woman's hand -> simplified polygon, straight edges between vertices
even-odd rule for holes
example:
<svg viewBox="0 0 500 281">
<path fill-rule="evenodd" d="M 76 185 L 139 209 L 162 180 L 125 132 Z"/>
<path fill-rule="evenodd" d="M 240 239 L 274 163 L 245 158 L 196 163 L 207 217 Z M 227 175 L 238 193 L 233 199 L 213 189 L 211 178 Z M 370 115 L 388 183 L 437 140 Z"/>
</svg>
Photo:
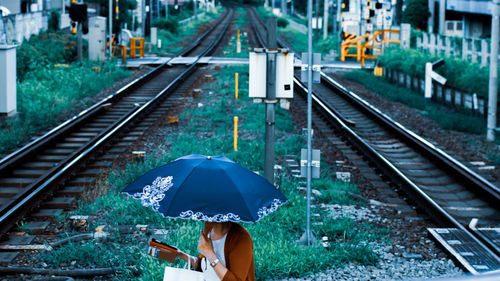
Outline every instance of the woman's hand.
<svg viewBox="0 0 500 281">
<path fill-rule="evenodd" d="M 207 258 L 212 261 L 216 259 L 216 256 L 214 252 L 213 247 L 212 240 L 205 235 L 203 231 L 200 231 L 200 236 L 198 244 L 198 250 L 201 254 Z"/>
</svg>

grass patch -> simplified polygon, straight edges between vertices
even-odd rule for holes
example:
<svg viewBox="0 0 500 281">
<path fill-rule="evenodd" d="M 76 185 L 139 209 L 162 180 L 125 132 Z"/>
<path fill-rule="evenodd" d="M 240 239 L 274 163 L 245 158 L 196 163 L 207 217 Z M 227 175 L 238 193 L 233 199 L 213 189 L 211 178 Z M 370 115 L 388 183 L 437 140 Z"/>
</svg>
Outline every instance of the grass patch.
<svg viewBox="0 0 500 281">
<path fill-rule="evenodd" d="M 230 37 L 228 45 L 225 46 L 223 52 L 223 57 L 249 58 L 249 42 L 248 35 L 241 31 L 244 25 L 248 25 L 247 11 L 243 8 L 239 6 L 236 10 L 234 18 L 234 22 L 236 26 L 236 30 L 240 30 L 240 36 L 241 52 L 237 54 L 237 32 Z"/>
<path fill-rule="evenodd" d="M 87 98 L 96 94 L 101 90 L 112 84 L 116 81 L 129 75 L 128 71 L 117 67 L 109 63 L 102 65 L 96 63 L 86 62 L 81 65 L 76 63 L 60 67 L 49 66 L 45 67 L 40 67 L 25 74 L 24 80 L 17 83 L 17 105 L 18 117 L 13 119 L 0 120 L 0 153 L 19 146 L 26 142 L 31 136 L 44 130 L 71 116 L 75 107 L 81 107 L 90 106 L 91 100 Z M 100 67 L 95 70 L 91 67 Z"/>
<path fill-rule="evenodd" d="M 418 110 L 422 110 L 422 114 L 435 121 L 445 130 L 454 130 L 474 134 L 484 134 L 486 124 L 482 118 L 456 112 L 452 112 L 448 109 L 427 102 L 423 96 L 409 89 L 391 84 L 365 71 L 356 70 L 351 72 L 346 73 L 342 76 L 349 80 L 354 81 L 363 85 L 367 88 L 372 90 L 378 94 L 393 101 L 400 102 Z"/>
<path fill-rule="evenodd" d="M 176 134 L 158 132 L 159 136 L 165 136 L 165 143 L 149 154 L 144 163 L 130 163 L 122 170 L 113 171 L 105 181 L 97 188 L 104 194 L 91 202 L 81 202 L 76 214 L 97 216 L 99 221 L 91 225 L 90 229 L 98 225 L 128 225 L 143 224 L 154 225 L 173 230 L 163 239 L 191 254 L 195 254 L 201 223 L 178 219 L 165 219 L 151 209 L 141 206 L 140 202 L 120 193 L 125 186 L 147 170 L 187 154 L 196 153 L 211 155 L 223 154 L 251 170 L 263 172 L 264 105 L 254 104 L 248 96 L 248 66 L 233 66 L 223 68 L 215 77 L 213 83 L 203 85 L 203 95 L 196 102 L 199 106 L 186 109 L 180 116 L 180 133 Z M 296 242 L 304 231 L 305 221 L 305 201 L 298 189 L 299 182 L 295 178 L 283 176 L 281 190 L 290 201 L 274 213 L 255 224 L 244 224 L 253 237 L 257 279 L 261 280 L 270 277 L 301 276 L 347 262 L 356 262 L 364 264 L 375 264 L 377 257 L 369 246 L 357 242 L 361 232 L 375 232 L 352 223 L 347 219 L 337 218 L 347 222 L 338 226 L 336 230 L 332 227 L 330 231 L 340 237 L 340 233 L 349 233 L 349 239 L 345 239 L 339 243 L 332 243 L 329 251 L 320 245 L 309 247 L 298 246 Z M 126 238 L 114 233 L 105 243 L 84 242 L 88 250 L 76 251 L 73 247 L 62 247 L 38 257 L 45 262 L 70 263 L 88 258 L 88 252 L 92 252 L 98 257 L 102 251 L 109 251 L 102 257 L 89 259 L 94 266 L 134 265 L 141 272 L 140 276 L 134 276 L 134 270 L 121 271 L 115 279 L 124 280 L 160 280 L 165 263 L 145 255 L 147 237 Z M 287 112 L 277 106 L 276 113 L 276 121 L 277 156 L 282 157 L 284 152 L 298 154 L 298 150 L 302 145 L 300 129 L 295 128 Z M 314 182 L 314 187 L 323 190 L 333 188 L 357 192 L 356 186 L 337 183 L 329 183 L 325 172 L 324 178 Z M 233 151 L 232 127 L 234 115 L 240 119 L 238 152 Z M 233 86 L 234 72 L 240 73 L 240 99 L 234 100 Z M 369 239 L 375 239 L 376 235 L 366 234 Z M 115 256 L 125 256 L 118 263 Z M 115 255 L 111 259 L 106 255 Z"/>
</svg>

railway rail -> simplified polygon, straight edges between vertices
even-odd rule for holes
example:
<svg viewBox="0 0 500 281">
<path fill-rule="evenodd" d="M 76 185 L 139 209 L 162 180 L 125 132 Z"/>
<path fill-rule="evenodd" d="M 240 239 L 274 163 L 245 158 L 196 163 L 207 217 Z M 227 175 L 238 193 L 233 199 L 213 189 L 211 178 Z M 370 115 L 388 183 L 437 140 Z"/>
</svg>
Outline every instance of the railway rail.
<svg viewBox="0 0 500 281">
<path fill-rule="evenodd" d="M 458 241 L 461 245 L 455 248 L 447 242 L 445 246 L 468 271 L 477 273 L 500 268 L 499 232 L 491 227 L 500 227 L 500 189 L 477 174 L 434 145 L 406 128 L 336 81 L 331 77 L 321 72 L 321 84 L 314 84 L 312 96 L 315 115 L 334 127 L 337 135 L 336 140 L 342 139 L 357 150 L 403 190 L 426 212 L 443 227 L 450 228 L 443 231 L 444 235 L 453 232 L 454 236 L 446 237 L 450 241 Z M 258 48 L 266 46 L 265 37 L 260 31 L 267 30 L 254 8 L 247 8 Z M 304 97 L 307 93 L 307 87 L 300 82 L 300 72 L 295 72 L 294 89 Z M 278 45 L 283 48 L 294 49 L 278 37 Z M 483 228 L 466 225 L 475 218 Z M 431 229 L 433 235 L 437 232 Z"/>
<path fill-rule="evenodd" d="M 128 84 L 113 94 L 9 155 L 0 160 L 0 231 L 3 239 L 2 245 L 19 243 L 19 237 L 10 237 L 8 233 L 20 219 L 29 215 L 32 220 L 32 232 L 36 233 L 37 227 L 41 229 L 51 224 L 43 219 L 56 217 L 64 209 L 69 208 L 75 201 L 75 197 L 81 194 L 100 172 L 102 168 L 109 167 L 117 156 L 124 151 L 153 124 L 154 120 L 167 113 L 171 104 L 175 102 L 176 97 L 170 97 L 187 81 L 193 84 L 199 58 L 214 52 L 222 40 L 233 19 L 234 9 L 228 6 L 226 12 L 221 16 L 200 36 L 175 56 L 189 55 L 198 57 L 194 62 L 184 67 L 170 66 L 168 61 Z M 124 136 L 117 142 L 118 136 Z"/>
</svg>

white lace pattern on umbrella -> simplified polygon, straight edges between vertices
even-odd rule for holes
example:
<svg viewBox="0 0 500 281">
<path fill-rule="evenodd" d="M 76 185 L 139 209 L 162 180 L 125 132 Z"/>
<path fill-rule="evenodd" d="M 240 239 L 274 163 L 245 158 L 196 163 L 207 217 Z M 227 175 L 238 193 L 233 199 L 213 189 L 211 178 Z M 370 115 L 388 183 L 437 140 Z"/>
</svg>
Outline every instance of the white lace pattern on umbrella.
<svg viewBox="0 0 500 281">
<path fill-rule="evenodd" d="M 188 210 L 180 213 L 179 216 L 181 218 L 187 218 L 200 221 L 215 222 L 223 222 L 232 221 L 234 222 L 243 221 L 240 216 L 232 213 L 224 214 L 219 214 L 212 216 L 205 215 L 201 212 L 193 212 L 192 210 Z M 274 199 L 269 207 L 260 207 L 257 213 L 258 217 L 257 220 L 258 221 L 264 217 L 277 210 L 277 208 L 285 203 L 287 201 L 282 201 L 279 199 Z"/>
<path fill-rule="evenodd" d="M 158 177 L 153 181 L 151 185 L 146 185 L 142 190 L 144 191 L 133 194 L 133 198 L 141 200 L 141 204 L 147 207 L 151 207 L 158 212 L 160 206 L 159 202 L 165 198 L 165 194 L 173 185 L 172 181 L 173 177 L 169 176 L 167 177 Z"/>
<path fill-rule="evenodd" d="M 270 206 L 268 207 L 261 207 L 258 211 L 257 213 L 258 217 L 257 221 L 268 215 L 273 212 L 276 211 L 279 206 L 283 205 L 286 201 L 284 202 L 279 199 L 274 199 Z"/>
<path fill-rule="evenodd" d="M 241 221 L 241 218 L 237 215 L 232 213 L 224 214 L 219 214 L 212 216 L 208 216 L 200 212 L 196 212 L 196 213 L 191 210 L 186 211 L 182 212 L 179 215 L 180 218 L 189 218 L 194 220 L 210 222 L 214 222 Z"/>
</svg>

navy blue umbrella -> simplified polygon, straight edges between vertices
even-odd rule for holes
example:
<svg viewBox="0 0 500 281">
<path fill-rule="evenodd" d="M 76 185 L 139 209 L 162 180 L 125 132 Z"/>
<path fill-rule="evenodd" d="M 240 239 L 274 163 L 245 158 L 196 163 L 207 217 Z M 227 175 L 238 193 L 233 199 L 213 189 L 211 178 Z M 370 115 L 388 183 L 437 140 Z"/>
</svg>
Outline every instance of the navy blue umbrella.
<svg viewBox="0 0 500 281">
<path fill-rule="evenodd" d="M 154 169 L 141 176 L 122 191 L 140 201 L 144 206 L 151 207 L 165 217 L 172 218 L 181 218 L 212 222 L 223 222 L 227 221 L 240 222 L 255 222 L 274 211 L 287 201 L 286 197 L 264 178 L 223 156 L 207 156 L 194 154 L 179 158 L 172 162 Z"/>
</svg>

